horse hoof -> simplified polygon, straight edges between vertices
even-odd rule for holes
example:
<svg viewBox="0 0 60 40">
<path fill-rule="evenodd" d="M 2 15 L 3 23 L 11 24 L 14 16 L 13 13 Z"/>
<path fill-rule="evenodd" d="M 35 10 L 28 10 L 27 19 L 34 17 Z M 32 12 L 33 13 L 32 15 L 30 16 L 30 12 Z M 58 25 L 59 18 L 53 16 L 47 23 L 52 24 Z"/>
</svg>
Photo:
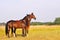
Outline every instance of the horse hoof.
<svg viewBox="0 0 60 40">
<path fill-rule="evenodd" d="M 16 35 L 15 37 L 17 37 Z"/>
<path fill-rule="evenodd" d="M 10 38 L 10 36 L 7 37 Z"/>
<path fill-rule="evenodd" d="M 25 37 L 25 36 L 26 35 L 22 36 Z"/>
<path fill-rule="evenodd" d="M 27 35 L 28 37 L 28 34 Z"/>
<path fill-rule="evenodd" d="M 22 37 L 25 37 L 27 35 L 22 35 Z"/>
</svg>

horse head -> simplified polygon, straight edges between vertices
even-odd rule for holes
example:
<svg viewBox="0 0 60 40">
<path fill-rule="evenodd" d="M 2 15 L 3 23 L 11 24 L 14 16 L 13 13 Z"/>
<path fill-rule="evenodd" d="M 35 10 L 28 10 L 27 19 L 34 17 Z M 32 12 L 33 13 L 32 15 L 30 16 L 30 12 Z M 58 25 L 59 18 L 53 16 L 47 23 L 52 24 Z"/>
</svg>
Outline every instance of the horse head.
<svg viewBox="0 0 60 40">
<path fill-rule="evenodd" d="M 36 18 L 34 14 L 33 15 L 33 11 L 30 15 L 31 20 L 32 19 L 35 19 L 36 21 Z"/>
</svg>

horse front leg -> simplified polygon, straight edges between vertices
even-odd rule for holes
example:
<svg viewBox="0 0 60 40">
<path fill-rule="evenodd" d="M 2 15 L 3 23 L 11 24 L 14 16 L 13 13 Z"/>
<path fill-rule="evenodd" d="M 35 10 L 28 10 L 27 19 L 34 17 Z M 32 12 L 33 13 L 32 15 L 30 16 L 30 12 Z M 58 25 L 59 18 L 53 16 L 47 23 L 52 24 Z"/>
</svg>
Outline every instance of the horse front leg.
<svg viewBox="0 0 60 40">
<path fill-rule="evenodd" d="M 22 28 L 22 36 L 25 36 L 25 30 L 26 29 Z"/>
<path fill-rule="evenodd" d="M 28 29 L 26 30 L 27 32 L 28 35 Z"/>
<path fill-rule="evenodd" d="M 27 36 L 27 29 L 25 27 L 25 36 Z"/>
<path fill-rule="evenodd" d="M 26 26 L 25 31 L 25 36 L 28 36 L 28 30 L 29 30 Z"/>
<path fill-rule="evenodd" d="M 29 28 L 28 27 L 26 29 L 28 35 L 28 33 Z"/>
</svg>

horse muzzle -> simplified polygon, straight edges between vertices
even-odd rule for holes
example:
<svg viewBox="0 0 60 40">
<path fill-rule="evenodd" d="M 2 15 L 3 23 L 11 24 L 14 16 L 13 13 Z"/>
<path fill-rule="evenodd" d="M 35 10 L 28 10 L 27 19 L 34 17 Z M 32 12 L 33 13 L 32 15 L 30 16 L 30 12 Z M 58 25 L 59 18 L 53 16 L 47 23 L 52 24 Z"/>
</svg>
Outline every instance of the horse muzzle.
<svg viewBox="0 0 60 40">
<path fill-rule="evenodd" d="M 35 20 L 37 19 L 35 18 L 34 18 Z"/>
</svg>

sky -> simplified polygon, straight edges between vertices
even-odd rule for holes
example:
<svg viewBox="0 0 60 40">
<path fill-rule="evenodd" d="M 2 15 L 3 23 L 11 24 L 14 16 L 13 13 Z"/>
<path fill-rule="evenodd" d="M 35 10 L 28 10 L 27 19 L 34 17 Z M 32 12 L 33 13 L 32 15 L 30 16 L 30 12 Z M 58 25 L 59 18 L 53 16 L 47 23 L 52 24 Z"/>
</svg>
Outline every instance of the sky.
<svg viewBox="0 0 60 40">
<path fill-rule="evenodd" d="M 0 0 L 0 22 L 6 22 L 10 20 L 19 20 L 23 18 L 25 16 L 27 15 L 25 14 L 31 14 L 32 11 L 36 17 L 36 20 L 33 19 L 32 22 L 52 22 L 56 19 L 54 18 L 60 17 L 60 0 Z"/>
</svg>

